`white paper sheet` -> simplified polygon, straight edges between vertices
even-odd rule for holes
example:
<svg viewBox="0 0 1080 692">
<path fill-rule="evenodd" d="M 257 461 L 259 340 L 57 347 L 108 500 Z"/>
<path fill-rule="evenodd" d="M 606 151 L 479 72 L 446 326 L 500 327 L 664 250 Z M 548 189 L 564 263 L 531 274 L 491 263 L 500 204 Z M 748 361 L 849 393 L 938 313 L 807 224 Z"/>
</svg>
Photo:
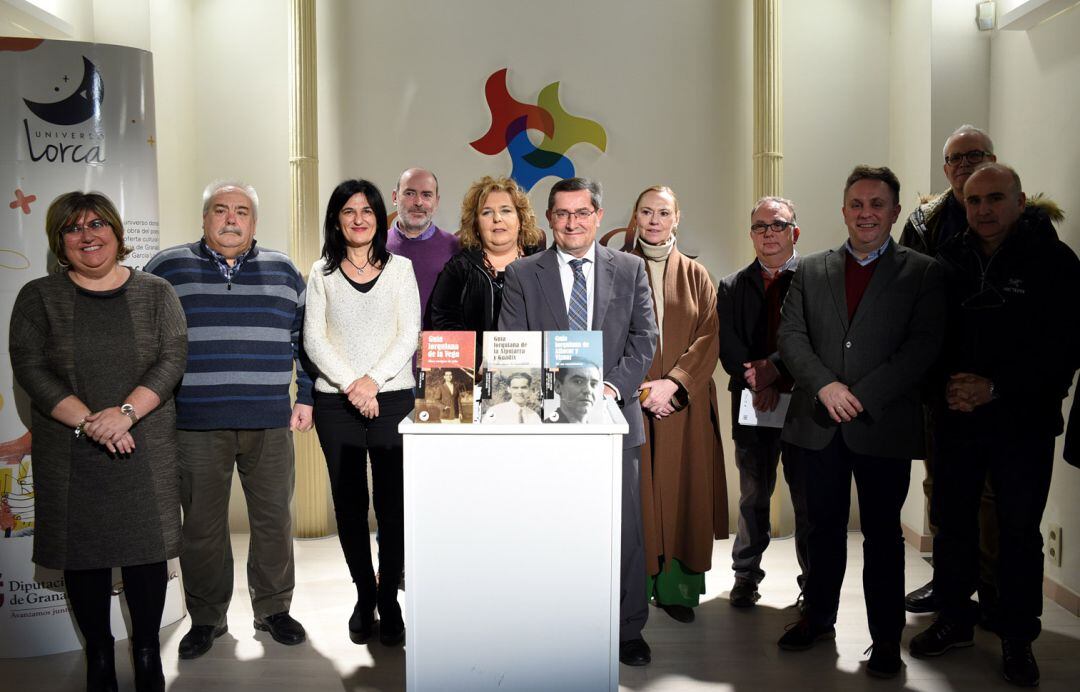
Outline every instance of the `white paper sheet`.
<svg viewBox="0 0 1080 692">
<path fill-rule="evenodd" d="M 738 421 L 741 425 L 779 428 L 783 427 L 791 397 L 789 393 L 780 394 L 779 402 L 773 411 L 759 411 L 753 407 L 753 393 L 745 388 L 741 393 Z"/>
</svg>

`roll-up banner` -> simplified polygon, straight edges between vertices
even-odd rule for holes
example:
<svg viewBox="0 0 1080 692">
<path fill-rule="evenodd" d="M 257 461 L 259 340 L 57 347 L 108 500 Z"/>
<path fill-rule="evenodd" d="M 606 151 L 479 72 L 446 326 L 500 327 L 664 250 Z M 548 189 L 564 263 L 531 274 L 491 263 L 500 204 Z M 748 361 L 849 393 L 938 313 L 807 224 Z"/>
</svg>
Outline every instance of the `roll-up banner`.
<svg viewBox="0 0 1080 692">
<path fill-rule="evenodd" d="M 76 649 L 81 646 L 66 600 L 62 573 L 34 566 L 31 560 L 35 520 L 29 401 L 14 385 L 9 356 L 8 327 L 15 298 L 22 285 L 55 269 L 44 230 L 47 207 L 60 194 L 74 190 L 102 192 L 115 202 L 124 223 L 126 244 L 134 250 L 124 263 L 140 268 L 159 248 L 152 56 L 148 52 L 127 47 L 74 42 L 0 37 L 0 216 L 0 341 L 4 350 L 0 370 L 0 657 L 26 657 Z M 183 616 L 178 580 L 170 579 L 164 622 L 171 623 Z M 113 634 L 121 639 L 127 634 L 117 597 L 113 599 Z M 169 573 L 178 571 L 173 560 Z"/>
</svg>

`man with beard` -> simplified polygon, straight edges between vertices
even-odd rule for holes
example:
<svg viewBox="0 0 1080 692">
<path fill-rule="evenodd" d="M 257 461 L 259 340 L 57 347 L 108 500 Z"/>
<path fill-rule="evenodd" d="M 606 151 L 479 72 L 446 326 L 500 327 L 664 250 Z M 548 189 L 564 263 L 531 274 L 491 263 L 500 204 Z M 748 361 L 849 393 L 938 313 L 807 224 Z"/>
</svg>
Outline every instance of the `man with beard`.
<svg viewBox="0 0 1080 692">
<path fill-rule="evenodd" d="M 456 236 L 437 227 L 432 220 L 439 205 L 438 181 L 433 173 L 423 168 L 410 168 L 402 173 L 392 193 L 392 200 L 398 211 L 387 237 L 387 249 L 393 254 L 401 255 L 411 260 L 420 294 L 421 315 L 425 315 L 428 300 L 434 287 L 437 276 L 448 260 L 460 250 L 460 242 Z"/>
<path fill-rule="evenodd" d="M 298 363 L 306 286 L 302 277 L 286 254 L 257 246 L 254 239 L 259 199 L 253 187 L 239 182 L 214 182 L 203 193 L 203 239 L 159 252 L 144 269 L 169 281 L 179 295 L 187 320 L 189 341 L 187 367 L 175 400 L 184 541 L 180 559 L 191 629 L 179 642 L 179 658 L 194 659 L 209 651 L 215 639 L 227 631 L 226 617 L 233 590 L 233 564 L 228 521 L 228 507 L 234 466 L 238 471 L 247 502 L 251 530 L 247 571 L 255 628 L 267 632 L 280 644 L 297 645 L 307 638 L 303 626 L 288 614 L 295 584 L 290 505 L 295 481 L 292 431 L 312 428 L 312 382 Z M 297 400 L 293 406 L 289 392 L 296 360 Z"/>
</svg>

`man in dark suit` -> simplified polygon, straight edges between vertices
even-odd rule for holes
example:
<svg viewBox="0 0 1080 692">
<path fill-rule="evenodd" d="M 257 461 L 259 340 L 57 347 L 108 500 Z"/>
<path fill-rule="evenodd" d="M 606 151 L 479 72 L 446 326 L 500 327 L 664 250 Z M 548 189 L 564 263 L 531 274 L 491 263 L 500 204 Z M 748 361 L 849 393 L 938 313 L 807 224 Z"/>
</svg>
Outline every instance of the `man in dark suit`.
<svg viewBox="0 0 1080 692">
<path fill-rule="evenodd" d="M 637 392 L 653 359 L 658 331 L 644 262 L 636 256 L 610 250 L 594 241 L 603 214 L 600 185 L 594 181 L 574 177 L 556 183 L 549 194 L 546 216 L 554 234 L 555 246 L 543 252 L 518 260 L 507 267 L 499 323 L 499 330 L 602 330 L 605 395 L 618 402 L 629 427 L 623 446 L 620 624 L 620 661 L 629 665 L 646 665 L 651 659 L 651 652 L 641 633 L 648 616 L 639 479 L 640 446 L 644 443 L 644 428 Z"/>
<path fill-rule="evenodd" d="M 810 570 L 807 578 L 805 615 L 777 642 L 782 649 L 801 650 L 835 634 L 834 625 L 846 563 L 847 523 L 852 475 L 857 486 L 864 551 L 863 585 L 873 649 L 866 671 L 876 677 L 894 677 L 901 669 L 900 640 L 904 622 L 904 549 L 899 515 L 908 489 L 912 459 L 924 456 L 923 417 L 919 385 L 942 345 L 945 318 L 942 270 L 932 259 L 893 243 L 889 234 L 900 213 L 898 181 L 890 169 L 857 166 L 846 181 L 842 211 L 849 237 L 843 246 L 802 258 L 785 301 L 779 333 L 779 352 L 796 384 L 781 438 L 796 449 L 796 467 L 805 493 L 808 528 L 807 545 Z"/>
<path fill-rule="evenodd" d="M 750 234 L 757 258 L 748 266 L 719 282 L 717 306 L 719 318 L 720 360 L 730 377 L 732 429 L 740 487 L 738 526 L 732 550 L 735 581 L 728 600 L 734 607 L 752 607 L 760 597 L 758 586 L 766 574 L 761 568 L 762 555 L 770 543 L 770 500 L 775 486 L 782 445 L 779 428 L 744 425 L 738 421 L 743 390 L 752 390 L 754 408 L 763 411 L 775 410 L 782 394 L 791 392 L 793 383 L 776 350 L 781 307 L 799 261 L 795 248 L 800 232 L 793 203 L 786 199 L 772 196 L 760 198 L 751 211 Z M 807 569 L 806 552 L 805 507 L 789 455 L 784 452 L 784 475 L 790 489 L 795 516 L 795 546 L 800 572 L 796 580 L 802 592 Z"/>
<path fill-rule="evenodd" d="M 440 421 L 445 422 L 460 422 L 460 400 L 461 386 L 453 381 L 453 372 L 446 369 L 443 373 L 443 381 L 428 391 L 428 401 L 438 406 L 440 413 Z"/>
</svg>

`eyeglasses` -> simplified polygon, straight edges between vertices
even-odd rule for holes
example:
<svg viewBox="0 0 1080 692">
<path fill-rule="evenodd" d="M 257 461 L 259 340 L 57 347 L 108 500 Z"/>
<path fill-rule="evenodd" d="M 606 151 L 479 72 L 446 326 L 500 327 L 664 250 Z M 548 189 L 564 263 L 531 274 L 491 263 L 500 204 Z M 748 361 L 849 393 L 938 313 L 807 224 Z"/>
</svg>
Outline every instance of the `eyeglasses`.
<svg viewBox="0 0 1080 692">
<path fill-rule="evenodd" d="M 93 232 L 97 232 L 103 229 L 111 227 L 110 223 L 102 219 L 95 219 L 84 225 L 73 224 L 62 228 L 60 232 L 64 236 L 72 235 L 80 233 L 85 230 L 89 230 Z"/>
<path fill-rule="evenodd" d="M 967 152 L 950 154 L 945 156 L 945 160 L 949 165 L 954 166 L 958 165 L 965 160 L 971 164 L 977 164 L 982 162 L 991 153 L 983 150 L 972 150 Z"/>
<path fill-rule="evenodd" d="M 796 224 L 792 221 L 785 221 L 781 220 L 770 223 L 764 223 L 760 222 L 752 225 L 750 228 L 751 232 L 758 235 L 764 234 L 766 231 L 771 230 L 777 233 L 781 233 L 790 227 Z"/>
<path fill-rule="evenodd" d="M 572 216 L 579 221 L 584 221 L 597 211 L 591 210 L 580 209 L 572 212 L 565 210 L 557 210 L 552 212 L 552 216 L 557 220 L 561 222 L 566 222 Z"/>
</svg>

